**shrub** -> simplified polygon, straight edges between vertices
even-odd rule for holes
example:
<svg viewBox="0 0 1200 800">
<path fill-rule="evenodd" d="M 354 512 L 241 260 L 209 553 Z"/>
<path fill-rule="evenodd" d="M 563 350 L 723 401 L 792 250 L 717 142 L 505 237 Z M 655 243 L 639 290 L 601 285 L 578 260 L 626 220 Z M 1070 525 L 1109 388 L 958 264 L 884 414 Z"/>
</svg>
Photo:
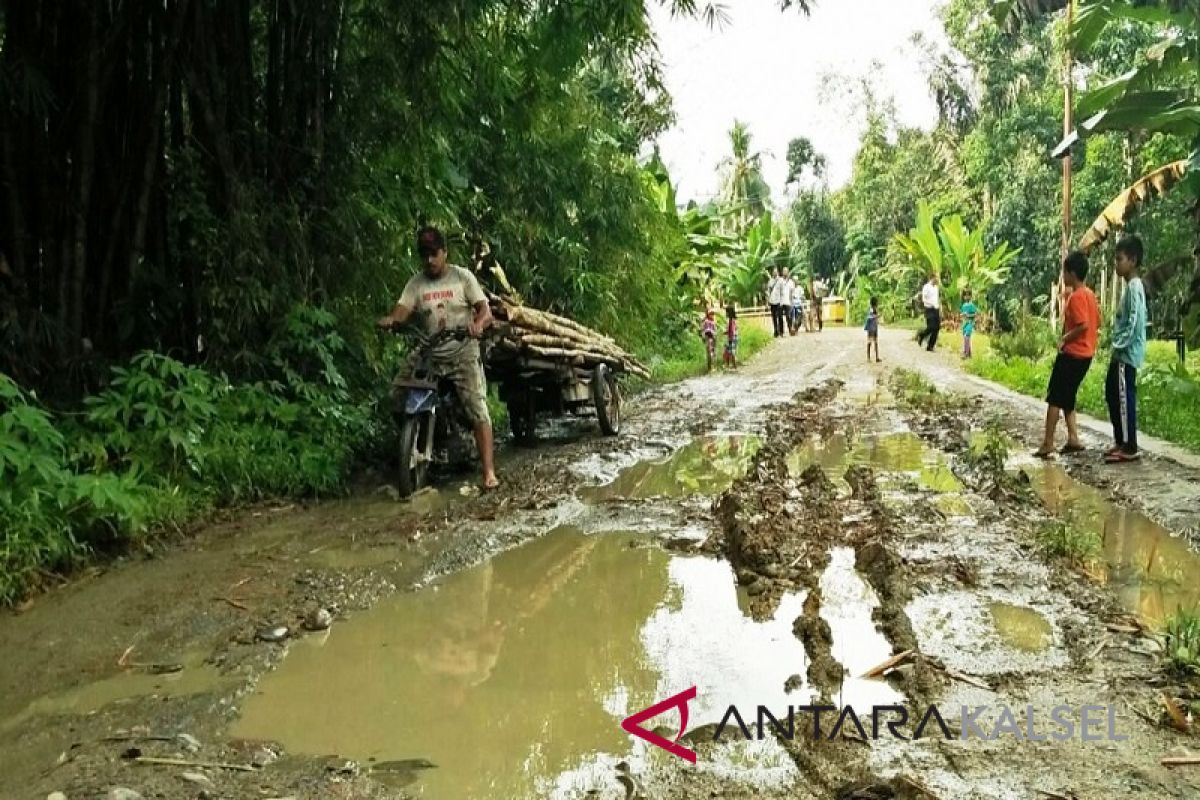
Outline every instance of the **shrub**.
<svg viewBox="0 0 1200 800">
<path fill-rule="evenodd" d="M 1099 554 L 1101 543 L 1099 535 L 1095 532 L 1060 520 L 1054 520 L 1043 524 L 1038 528 L 1036 536 L 1039 546 L 1044 554 L 1053 558 L 1062 558 L 1077 566 L 1084 566 Z"/>
<path fill-rule="evenodd" d="M 1053 331 L 1045 321 L 1028 316 L 1020 317 L 1013 331 L 994 335 L 991 339 L 991 348 L 1000 356 L 1006 359 L 1022 358 L 1036 361 L 1053 355 L 1057 348 L 1057 339 Z"/>
<path fill-rule="evenodd" d="M 1200 675 L 1200 612 L 1180 609 L 1165 620 L 1164 631 L 1164 649 L 1169 666 L 1173 671 L 1184 674 Z"/>
</svg>

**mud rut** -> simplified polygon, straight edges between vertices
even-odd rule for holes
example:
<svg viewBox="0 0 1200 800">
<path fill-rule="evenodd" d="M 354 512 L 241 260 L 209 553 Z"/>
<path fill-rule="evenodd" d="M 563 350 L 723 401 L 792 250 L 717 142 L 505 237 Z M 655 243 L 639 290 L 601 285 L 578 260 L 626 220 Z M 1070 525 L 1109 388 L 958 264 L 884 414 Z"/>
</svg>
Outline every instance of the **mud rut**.
<svg viewBox="0 0 1200 800">
<path fill-rule="evenodd" d="M 625 437 L 600 442 L 585 434 L 508 462 L 509 486 L 498 495 L 464 500 L 449 490 L 427 508 L 397 508 L 383 499 L 332 511 L 326 505 L 280 513 L 298 516 L 280 537 L 264 539 L 261 522 L 234 521 L 153 562 L 127 564 L 85 586 L 43 599 L 26 616 L 0 622 L 0 643 L 29 653 L 62 624 L 56 653 L 13 659 L 5 687 L 33 698 L 112 671 L 115 642 L 133 640 L 145 651 L 191 652 L 218 676 L 194 695 L 163 698 L 152 692 L 77 714 L 56 705 L 41 714 L 18 702 L 2 709 L 17 725 L 0 724 L 0 751 L 14 757 L 0 778 L 3 797 L 103 797 L 112 786 L 134 787 L 145 797 L 410 797 L 421 765 L 399 764 L 401 781 L 389 780 L 348 759 L 301 757 L 268 742 L 231 739 L 228 730 L 247 694 L 286 657 L 287 648 L 254 640 L 262 621 L 297 621 L 316 601 L 335 610 L 335 626 L 398 590 L 466 567 L 567 522 L 595 533 L 636 530 L 671 552 L 727 559 L 754 620 L 770 620 L 786 598 L 804 597 L 792 630 L 807 655 L 788 688 L 806 687 L 808 701 L 840 706 L 883 695 L 918 711 L 936 703 L 954 731 L 960 706 L 1116 705 L 1121 743 L 988 741 L 862 741 L 849 726 L 834 740 L 807 732 L 802 719 L 790 741 L 767 729 L 794 767 L 786 779 L 767 785 L 659 760 L 641 770 L 600 776 L 582 797 L 997 798 L 1200 798 L 1200 771 L 1162 769 L 1159 758 L 1198 742 L 1162 723 L 1160 694 L 1191 698 L 1196 690 L 1162 675 L 1152 646 L 1109 591 L 1036 554 L 1031 531 L 1047 514 L 1019 477 L 973 468 L 964 456 L 973 430 L 1004 409 L 978 399 L 944 412 L 899 407 L 882 371 L 858 368 L 858 338 L 835 333 L 818 346 L 779 343 L 740 375 L 695 381 L 643 396 Z M 597 496 L 581 504 L 576 489 L 608 483 L 640 460 L 658 458 L 707 433 L 756 433 L 764 442 L 743 475 L 713 497 Z M 907 433 L 923 442 L 922 460 L 953 472 L 952 485 L 850 458 L 825 468 L 796 456 L 817 442 L 865 442 Z M 248 551 L 266 572 L 230 599 L 241 572 L 226 565 Z M 722 747 L 709 724 L 685 736 L 703 762 Z M 918 651 L 882 680 L 859 678 L 870 665 L 907 650 Z M 206 763 L 190 772 L 131 765 L 133 755 Z M 347 534 L 355 541 L 352 556 L 313 561 L 314 554 L 344 546 Z M 212 604 L 214 595 L 252 606 L 246 614 L 226 602 Z M 253 772 L 222 769 L 215 764 L 256 765 Z M 131 595 L 140 605 L 122 612 Z"/>
</svg>

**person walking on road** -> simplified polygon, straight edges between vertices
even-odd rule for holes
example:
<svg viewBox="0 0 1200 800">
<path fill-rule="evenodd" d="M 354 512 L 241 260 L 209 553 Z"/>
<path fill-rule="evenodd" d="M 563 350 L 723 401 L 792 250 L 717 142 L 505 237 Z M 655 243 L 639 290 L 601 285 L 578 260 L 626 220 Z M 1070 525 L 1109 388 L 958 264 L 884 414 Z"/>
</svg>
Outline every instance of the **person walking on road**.
<svg viewBox="0 0 1200 800">
<path fill-rule="evenodd" d="M 1054 452 L 1055 434 L 1060 413 L 1065 415 L 1068 436 L 1066 445 L 1061 450 L 1062 454 L 1076 453 L 1085 449 L 1079 437 L 1077 423 L 1076 406 L 1078 391 L 1090 367 L 1097 348 L 1101 314 L 1095 295 L 1084 283 L 1088 270 L 1087 258 L 1082 252 L 1074 251 L 1064 260 L 1062 273 L 1064 285 L 1071 291 L 1063 312 L 1063 333 L 1049 382 L 1046 399 L 1048 403 L 1043 442 L 1033 456 L 1044 459 L 1051 457 Z"/>
<path fill-rule="evenodd" d="M 778 338 L 784 336 L 785 292 L 787 287 L 782 268 L 776 268 L 768 284 L 768 302 L 772 316 L 774 337 Z"/>
<path fill-rule="evenodd" d="M 828 293 L 828 287 L 824 280 L 820 278 L 810 279 L 810 290 L 817 328 L 818 332 L 823 331 L 823 300 Z"/>
<path fill-rule="evenodd" d="M 927 327 L 917 335 L 917 343 L 923 345 L 928 340 L 927 351 L 934 352 L 941 324 L 940 307 L 940 293 L 937 273 L 932 273 L 922 289 L 921 298 Z"/>
<path fill-rule="evenodd" d="M 1106 399 L 1114 432 L 1115 446 L 1105 454 L 1106 463 L 1125 463 L 1140 459 L 1137 440 L 1136 383 L 1137 372 L 1144 364 L 1146 347 L 1147 309 L 1144 286 L 1138 274 L 1143 256 L 1143 244 L 1137 237 L 1132 236 L 1119 242 L 1116 248 L 1116 273 L 1126 280 L 1125 290 L 1116 316 L 1112 338 L 1112 354 L 1106 380 Z"/>
</svg>

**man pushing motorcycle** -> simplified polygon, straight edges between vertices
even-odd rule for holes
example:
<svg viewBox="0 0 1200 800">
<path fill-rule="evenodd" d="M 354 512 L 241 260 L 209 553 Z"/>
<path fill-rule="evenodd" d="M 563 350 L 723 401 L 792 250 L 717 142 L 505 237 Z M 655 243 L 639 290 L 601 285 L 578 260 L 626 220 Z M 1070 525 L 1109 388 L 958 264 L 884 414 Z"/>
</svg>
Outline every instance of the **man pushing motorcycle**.
<svg viewBox="0 0 1200 800">
<path fill-rule="evenodd" d="M 487 299 L 474 275 L 468 270 L 448 263 L 444 236 L 437 228 L 425 227 L 417 233 L 417 250 L 425 268 L 409 280 L 391 313 L 377 320 L 378 327 L 389 329 L 405 324 L 416 314 L 426 336 L 431 337 L 442 331 L 464 330 L 468 336 L 461 338 L 444 337 L 432 350 L 431 367 L 438 376 L 453 382 L 464 410 L 473 427 L 474 437 L 481 458 L 483 488 L 491 489 L 498 485 L 493 458 L 493 430 L 486 402 L 486 384 L 478 338 L 494 323 Z"/>
</svg>

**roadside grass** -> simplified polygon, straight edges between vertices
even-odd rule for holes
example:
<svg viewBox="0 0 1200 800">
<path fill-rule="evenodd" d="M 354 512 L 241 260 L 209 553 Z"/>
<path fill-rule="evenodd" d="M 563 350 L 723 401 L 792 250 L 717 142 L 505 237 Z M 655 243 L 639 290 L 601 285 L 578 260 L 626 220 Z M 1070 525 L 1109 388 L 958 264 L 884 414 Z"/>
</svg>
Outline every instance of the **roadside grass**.
<svg viewBox="0 0 1200 800">
<path fill-rule="evenodd" d="M 1200 611 L 1180 609 L 1166 619 L 1164 626 L 1164 649 L 1169 668 L 1173 671 L 1183 675 L 1200 676 Z"/>
<path fill-rule="evenodd" d="M 1139 429 L 1200 453 L 1200 387 L 1174 373 L 1179 362 L 1172 342 L 1153 341 L 1148 344 L 1146 365 L 1138 374 L 1138 411 Z M 974 358 L 964 362 L 965 369 L 969 372 L 1035 398 L 1044 398 L 1054 356 L 1052 350 L 1041 357 L 1012 356 L 1006 357 L 997 352 L 991 337 L 977 333 L 973 340 Z M 1079 410 L 1104 421 L 1108 418 L 1104 389 L 1108 357 L 1103 353 L 1092 365 L 1079 392 Z M 1190 375 L 1200 375 L 1200 353 L 1190 353 L 1186 362 Z M 957 343 L 956 351 L 961 349 L 961 333 L 949 337 Z"/>
<path fill-rule="evenodd" d="M 655 383 L 672 383 L 706 373 L 706 356 L 704 343 L 699 336 L 685 338 L 683 343 L 668 354 L 652 357 L 649 364 Z M 756 354 L 766 347 L 774 339 L 770 333 L 752 325 L 747 325 L 740 331 L 738 357 L 739 365 L 746 363 Z M 725 339 L 721 336 L 718 341 L 714 371 L 721 369 Z"/>
<path fill-rule="evenodd" d="M 1068 522 L 1060 520 L 1052 520 L 1043 523 L 1037 528 L 1035 536 L 1039 548 L 1047 557 L 1064 559 L 1074 566 L 1083 567 L 1100 555 L 1101 540 L 1096 532 L 1075 526 Z"/>
</svg>

